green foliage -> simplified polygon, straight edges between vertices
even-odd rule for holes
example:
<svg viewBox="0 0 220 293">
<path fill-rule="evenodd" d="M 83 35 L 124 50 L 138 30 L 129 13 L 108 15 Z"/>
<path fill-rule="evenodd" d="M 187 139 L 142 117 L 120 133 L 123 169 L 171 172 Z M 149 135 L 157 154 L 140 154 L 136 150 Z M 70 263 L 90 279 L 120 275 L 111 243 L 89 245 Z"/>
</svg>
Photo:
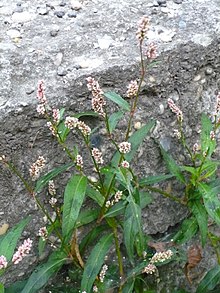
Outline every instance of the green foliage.
<svg viewBox="0 0 220 293">
<path fill-rule="evenodd" d="M 57 272 L 58 272 L 67 259 L 67 257 L 65 253 L 58 251 L 52 253 L 47 262 L 38 266 L 31 275 L 21 293 L 33 293 L 38 292 L 39 289 L 46 284 L 49 279 Z"/>
<path fill-rule="evenodd" d="M 128 102 L 121 97 L 121 96 L 114 92 L 106 92 L 108 93 L 104 93 L 104 96 L 110 100 L 115 103 L 123 110 L 127 112 L 128 111 L 130 111 L 130 106 Z"/>
<path fill-rule="evenodd" d="M 91 252 L 84 269 L 83 276 L 82 275 L 81 290 L 83 291 L 90 292 L 90 291 L 97 276 L 104 262 L 104 259 L 106 255 L 112 244 L 113 238 L 113 234 L 107 234 L 109 235 L 104 235 L 95 246 Z"/>
<path fill-rule="evenodd" d="M 82 204 L 83 203 L 86 191 L 87 179 L 85 176 L 76 175 L 72 175 L 74 176 L 69 180 L 65 189 L 64 196 L 63 216 L 62 223 L 62 232 L 66 242 L 68 242 L 70 238 L 72 236 L 71 234 L 76 224 L 78 216 L 79 215 Z"/>
<path fill-rule="evenodd" d="M 212 290 L 219 284 L 220 284 L 220 265 L 217 265 L 217 266 L 210 270 L 205 276 L 200 283 L 197 289 L 196 293 L 206 293 Z"/>
<path fill-rule="evenodd" d="M 21 236 L 22 232 L 27 224 L 30 222 L 31 217 L 28 217 L 22 220 L 16 225 L 1 239 L 0 244 L 0 256 L 2 255 L 6 257 L 7 261 L 11 260 L 12 257 L 14 253 L 17 243 Z"/>
<path fill-rule="evenodd" d="M 190 217 L 192 218 L 186 219 L 183 221 L 180 229 L 173 238 L 173 241 L 179 244 L 182 244 L 190 240 L 196 233 L 198 229 L 198 225 L 197 221 L 195 217 Z"/>
</svg>

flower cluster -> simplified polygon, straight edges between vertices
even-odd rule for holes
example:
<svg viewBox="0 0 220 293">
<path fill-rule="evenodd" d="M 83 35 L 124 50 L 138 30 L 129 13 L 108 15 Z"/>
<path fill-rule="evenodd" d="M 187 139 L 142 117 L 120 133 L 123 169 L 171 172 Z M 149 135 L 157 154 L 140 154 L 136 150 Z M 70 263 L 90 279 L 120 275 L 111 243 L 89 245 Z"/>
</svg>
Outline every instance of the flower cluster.
<svg viewBox="0 0 220 293">
<path fill-rule="evenodd" d="M 57 134 L 56 131 L 57 133 L 56 129 L 52 123 L 53 122 L 48 121 L 47 124 L 47 126 L 51 132 L 53 136 L 57 136 Z"/>
<path fill-rule="evenodd" d="M 102 152 L 97 148 L 93 148 L 92 151 L 92 155 L 95 160 L 97 164 L 103 164 Z"/>
<path fill-rule="evenodd" d="M 177 120 L 181 122 L 182 122 L 183 118 L 183 116 L 182 112 L 179 108 L 179 107 L 176 106 L 173 100 L 169 98 L 168 101 L 168 105 L 172 112 L 176 114 L 177 116 Z"/>
<path fill-rule="evenodd" d="M 143 41 L 147 31 L 148 31 L 149 27 L 149 19 L 145 16 L 143 16 L 139 22 L 138 25 L 138 29 L 136 33 L 136 36 L 140 43 Z"/>
<path fill-rule="evenodd" d="M 178 129 L 174 129 L 174 136 L 178 137 L 177 138 L 177 139 L 181 139 L 181 133 Z"/>
<path fill-rule="evenodd" d="M 38 232 L 38 236 L 40 236 L 44 242 L 45 241 L 46 241 L 48 237 L 48 232 L 46 227 L 41 227 Z"/>
<path fill-rule="evenodd" d="M 15 254 L 14 254 L 12 258 L 12 262 L 15 264 L 18 264 L 23 258 L 24 257 L 29 254 L 30 251 L 32 246 L 32 240 L 28 238 L 29 239 L 25 239 L 22 245 L 20 246 L 19 247 Z"/>
<path fill-rule="evenodd" d="M 127 142 L 123 142 L 118 145 L 119 149 L 119 152 L 125 154 L 130 152 L 131 148 L 131 143 Z"/>
<path fill-rule="evenodd" d="M 103 283 L 104 281 L 105 276 L 108 269 L 108 267 L 105 263 L 105 266 L 104 264 L 99 275 L 100 282 Z"/>
<path fill-rule="evenodd" d="M 53 109 L 52 112 L 53 120 L 55 124 L 59 124 L 58 123 L 60 119 L 60 113 L 59 109 Z"/>
<path fill-rule="evenodd" d="M 157 56 L 157 48 L 156 44 L 152 43 L 150 43 L 147 48 L 145 55 L 146 55 L 148 59 L 155 59 Z"/>
<path fill-rule="evenodd" d="M 51 196 L 57 195 L 56 194 L 56 190 L 55 185 L 53 180 L 49 180 L 48 185 L 48 191 Z"/>
<path fill-rule="evenodd" d="M 123 162 L 122 160 L 121 167 L 128 169 L 130 166 L 129 162 L 125 160 Z"/>
<path fill-rule="evenodd" d="M 210 138 L 211 140 L 215 140 L 215 133 L 216 132 L 212 131 L 210 133 Z"/>
<path fill-rule="evenodd" d="M 220 109 L 220 92 L 219 92 L 216 97 L 216 114 L 214 115 L 217 115 L 219 113 Z"/>
<path fill-rule="evenodd" d="M 8 264 L 7 260 L 5 256 L 1 255 L 0 258 L 0 270 L 3 269 L 5 269 L 6 268 Z"/>
<path fill-rule="evenodd" d="M 200 149 L 200 145 L 199 147 L 198 143 L 195 143 L 193 146 L 192 151 L 193 149 L 193 153 L 197 153 Z"/>
<path fill-rule="evenodd" d="M 91 77 L 89 77 L 85 80 L 87 80 L 87 86 L 90 91 L 91 91 L 93 96 L 92 101 L 92 107 L 94 111 L 100 115 L 100 116 L 105 117 L 105 115 L 104 106 L 106 105 L 106 101 L 105 101 L 103 96 L 103 92 L 99 85 L 98 81 Z"/>
<path fill-rule="evenodd" d="M 106 203 L 106 207 L 109 208 L 110 206 L 114 206 L 113 205 L 121 200 L 123 192 L 121 191 L 117 191 L 114 196 L 113 200 L 110 201 L 109 199 Z"/>
<path fill-rule="evenodd" d="M 93 292 L 98 292 L 98 288 L 95 284 L 93 287 Z"/>
<path fill-rule="evenodd" d="M 76 157 L 76 166 L 80 168 L 81 170 L 83 167 L 83 160 L 82 156 L 78 154 Z"/>
<path fill-rule="evenodd" d="M 155 263 L 159 262 L 163 262 L 169 259 L 173 256 L 173 252 L 170 250 L 166 250 L 168 251 L 160 252 L 156 252 L 150 260 L 150 263 L 144 268 L 142 272 L 145 273 L 149 274 L 153 274 L 157 269 L 155 265 Z"/>
<path fill-rule="evenodd" d="M 29 170 L 30 176 L 31 176 L 33 181 L 39 178 L 41 172 L 45 165 L 46 161 L 42 156 L 39 156 L 38 160 L 34 163 L 33 164 Z"/>
<path fill-rule="evenodd" d="M 130 81 L 129 86 L 128 84 L 128 89 L 126 95 L 128 98 L 132 98 L 136 96 L 138 92 L 138 84 L 136 80 L 134 81 Z"/>
<path fill-rule="evenodd" d="M 159 262 L 163 262 L 169 259 L 173 256 L 173 252 L 169 249 L 169 250 L 162 252 L 156 252 L 151 259 L 151 261 L 149 262 L 154 263 Z"/>
<path fill-rule="evenodd" d="M 37 98 L 39 102 L 39 105 L 37 107 L 37 112 L 42 115 L 44 115 L 46 111 L 46 108 L 45 107 L 47 102 L 45 94 L 45 86 L 43 81 L 41 81 L 43 80 L 39 81 L 37 91 Z"/>
<path fill-rule="evenodd" d="M 49 201 L 49 204 L 53 207 L 56 205 L 57 201 L 58 200 L 54 197 L 51 197 Z"/>
<path fill-rule="evenodd" d="M 149 264 L 144 268 L 142 272 L 148 274 L 152 274 L 156 272 L 157 268 L 155 265 L 150 263 L 151 264 Z"/>
<path fill-rule="evenodd" d="M 91 131 L 90 127 L 89 126 L 84 123 L 86 122 L 81 121 L 77 118 L 76 117 L 72 117 L 68 116 L 67 118 L 66 116 L 65 122 L 65 126 L 70 129 L 78 128 L 84 136 L 86 136 L 90 135 Z"/>
</svg>

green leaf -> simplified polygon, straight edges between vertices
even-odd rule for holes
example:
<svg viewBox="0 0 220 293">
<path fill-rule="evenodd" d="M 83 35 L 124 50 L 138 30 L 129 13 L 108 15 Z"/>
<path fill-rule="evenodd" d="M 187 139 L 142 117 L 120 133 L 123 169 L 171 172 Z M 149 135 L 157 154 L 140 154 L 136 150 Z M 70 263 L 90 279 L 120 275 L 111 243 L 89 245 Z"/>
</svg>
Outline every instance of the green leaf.
<svg viewBox="0 0 220 293">
<path fill-rule="evenodd" d="M 130 280 L 130 281 L 126 283 L 123 287 L 122 293 L 131 293 L 135 292 L 133 291 L 135 280 Z"/>
<path fill-rule="evenodd" d="M 0 243 L 0 255 L 4 255 L 6 257 L 7 261 L 10 261 L 13 255 L 18 241 L 21 236 L 22 232 L 27 224 L 30 222 L 31 217 L 28 217 L 22 220 L 5 235 L 2 239 Z"/>
<path fill-rule="evenodd" d="M 140 200 L 140 205 L 141 209 L 145 208 L 148 204 L 152 203 L 153 199 L 151 194 L 149 192 L 141 191 L 139 192 Z"/>
<path fill-rule="evenodd" d="M 196 218 L 192 217 L 188 219 L 185 219 L 182 223 L 180 230 L 177 232 L 173 238 L 173 241 L 177 243 L 178 244 L 182 244 L 186 242 L 192 238 L 196 233 L 198 229 L 198 224 Z"/>
<path fill-rule="evenodd" d="M 76 224 L 81 207 L 83 203 L 86 191 L 87 183 L 87 179 L 85 176 L 77 175 L 73 175 L 70 180 L 69 180 L 65 189 L 64 196 L 63 214 L 62 221 L 62 229 L 63 237 L 66 238 L 65 241 L 68 242 L 71 236 L 72 231 L 74 228 Z"/>
<path fill-rule="evenodd" d="M 204 183 L 199 183 L 199 189 L 203 197 L 204 207 L 205 205 L 206 210 L 211 218 L 219 225 L 220 225 L 220 202 L 218 198 L 219 188 L 220 187 L 217 187 L 213 188 L 208 185 Z"/>
<path fill-rule="evenodd" d="M 70 129 L 65 126 L 65 122 L 63 120 L 60 124 L 59 122 L 58 128 L 58 132 L 61 142 L 65 142 L 67 137 L 70 132 Z"/>
<path fill-rule="evenodd" d="M 18 281 L 9 286 L 10 287 L 5 288 L 5 293 L 12 293 L 21 292 L 25 286 L 28 280 L 21 280 L 23 281 Z"/>
<path fill-rule="evenodd" d="M 130 261 L 133 262 L 134 254 L 134 245 L 136 244 L 137 251 L 139 255 L 144 252 L 143 251 L 144 245 L 144 240 L 141 222 L 141 210 L 140 206 L 135 203 L 132 196 L 129 196 L 129 202 L 127 206 L 125 211 L 124 222 L 124 228 L 123 230 L 125 245 Z"/>
<path fill-rule="evenodd" d="M 42 188 L 46 185 L 48 184 L 48 182 L 61 173 L 65 171 L 69 168 L 75 164 L 71 162 L 65 165 L 61 165 L 63 166 L 54 169 L 48 173 L 44 176 L 41 177 L 36 183 L 35 192 L 41 192 Z"/>
<path fill-rule="evenodd" d="M 97 190 L 96 190 L 90 186 L 88 184 L 86 192 L 87 196 L 94 200 L 97 204 L 98 203 L 99 206 L 103 206 L 104 202 L 104 198 L 101 193 Z"/>
<path fill-rule="evenodd" d="M 215 149 L 216 145 L 216 141 L 211 139 L 210 136 L 210 132 L 211 132 L 213 128 L 212 123 L 208 116 L 207 115 L 203 113 L 202 115 L 201 122 L 202 126 L 200 139 L 201 141 L 201 149 L 202 153 L 207 151 L 207 149 L 209 158 Z"/>
<path fill-rule="evenodd" d="M 214 289 L 220 282 L 220 267 L 218 264 L 217 266 L 210 270 L 205 276 L 200 283 L 197 289 L 196 293 L 205 293 L 209 292 L 209 291 Z"/>
<path fill-rule="evenodd" d="M 5 293 L 5 289 L 3 284 L 1 282 L 0 284 L 0 293 Z"/>
<path fill-rule="evenodd" d="M 110 100 L 115 103 L 122 109 L 126 111 L 130 111 L 130 106 L 128 102 L 121 97 L 121 96 L 114 92 L 106 92 L 108 93 L 104 93 L 104 96 Z"/>
<path fill-rule="evenodd" d="M 123 117 L 124 113 L 125 112 L 120 111 L 118 112 L 116 112 L 112 114 L 111 115 L 108 120 L 109 126 L 109 130 L 111 134 L 115 128 L 116 128 L 117 124 L 122 117 Z"/>
<path fill-rule="evenodd" d="M 105 215 L 104 217 L 115 217 L 123 213 L 125 209 L 127 203 L 123 201 L 119 201 L 119 202 L 113 205 L 108 211 Z"/>
<path fill-rule="evenodd" d="M 99 117 L 99 114 L 93 111 L 85 111 L 87 112 L 83 112 L 75 114 L 72 116 L 78 118 L 87 116 L 94 117 Z"/>
<path fill-rule="evenodd" d="M 151 185 L 171 178 L 175 176 L 171 174 L 165 174 L 167 175 L 160 174 L 162 175 L 149 176 L 145 178 L 140 179 L 139 182 L 140 187 L 143 187 L 147 185 Z"/>
<path fill-rule="evenodd" d="M 81 211 L 79 215 L 76 223 L 76 227 L 78 228 L 85 225 L 90 223 L 97 219 L 99 214 L 99 210 L 97 209 L 88 209 L 90 210 L 85 210 Z"/>
<path fill-rule="evenodd" d="M 111 246 L 113 241 L 113 234 L 109 234 L 104 236 L 103 236 L 96 245 L 91 252 L 85 266 L 82 278 L 81 287 L 81 291 L 83 291 L 90 292 L 90 291 L 97 276 L 104 262 L 105 257 Z"/>
<path fill-rule="evenodd" d="M 141 128 L 133 133 L 128 140 L 131 144 L 131 151 L 127 154 L 125 155 L 125 159 L 129 162 L 132 160 L 136 152 L 143 141 L 146 137 L 148 133 L 155 125 L 155 121 L 153 120 L 152 120 L 149 122 Z M 116 152 L 113 157 L 111 161 L 112 165 L 114 166 L 118 166 L 120 157 L 122 155 L 118 152 Z"/>
<path fill-rule="evenodd" d="M 185 179 L 181 171 L 181 169 L 176 163 L 172 157 L 164 150 L 162 146 L 160 146 L 161 152 L 162 155 L 165 162 L 170 173 L 174 175 L 180 182 L 185 183 Z"/>
<path fill-rule="evenodd" d="M 47 262 L 36 267 L 36 268 L 29 278 L 27 283 L 21 292 L 22 293 L 32 293 L 39 292 L 38 290 L 44 286 L 47 282 L 56 272 L 60 270 L 60 269 L 67 259 L 65 253 L 58 251 L 56 251 L 52 253 Z"/>
<path fill-rule="evenodd" d="M 84 254 L 84 252 L 88 247 L 89 245 L 94 244 L 103 232 L 109 229 L 109 226 L 105 224 L 106 225 L 103 225 L 92 228 L 92 230 L 88 233 L 86 235 L 81 241 L 79 246 L 81 254 Z"/>
<path fill-rule="evenodd" d="M 208 229 L 208 216 L 205 208 L 201 202 L 199 201 L 194 201 L 190 204 L 192 212 L 196 219 L 198 224 L 201 236 L 202 247 L 203 245 L 203 248 L 205 244 L 207 239 Z"/>
</svg>

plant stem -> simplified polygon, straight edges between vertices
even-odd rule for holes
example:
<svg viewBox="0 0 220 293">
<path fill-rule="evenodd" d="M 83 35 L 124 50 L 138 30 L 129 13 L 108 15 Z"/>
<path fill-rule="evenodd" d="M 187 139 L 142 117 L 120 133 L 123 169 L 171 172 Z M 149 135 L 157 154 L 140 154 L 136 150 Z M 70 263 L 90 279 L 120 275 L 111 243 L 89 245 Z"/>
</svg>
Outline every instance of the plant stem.
<svg viewBox="0 0 220 293">
<path fill-rule="evenodd" d="M 181 199 L 177 198 L 177 197 L 170 194 L 158 188 L 150 186 L 143 186 L 149 190 L 159 193 L 165 196 L 166 197 L 171 199 L 181 204 L 185 205 Z"/>
</svg>

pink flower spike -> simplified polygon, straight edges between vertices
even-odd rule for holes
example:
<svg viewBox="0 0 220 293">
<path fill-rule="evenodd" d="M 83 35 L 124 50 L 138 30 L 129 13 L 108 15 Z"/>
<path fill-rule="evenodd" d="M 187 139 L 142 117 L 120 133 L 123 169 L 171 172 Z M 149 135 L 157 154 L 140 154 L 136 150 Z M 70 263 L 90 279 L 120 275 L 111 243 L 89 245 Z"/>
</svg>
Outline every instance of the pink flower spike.
<svg viewBox="0 0 220 293">
<path fill-rule="evenodd" d="M 24 240 L 23 244 L 20 246 L 19 247 L 15 254 L 14 254 L 12 258 L 12 262 L 15 264 L 18 264 L 23 258 L 24 257 L 29 254 L 30 251 L 32 246 L 32 241 L 29 237 L 28 239 Z"/>
<path fill-rule="evenodd" d="M 124 142 L 120 143 L 118 147 L 119 147 L 119 152 L 125 154 L 130 152 L 131 148 L 131 143 L 127 142 Z"/>
<path fill-rule="evenodd" d="M 155 59 L 157 56 L 157 48 L 156 44 L 152 43 L 151 42 L 148 46 L 146 53 L 147 58 L 150 59 Z"/>
<path fill-rule="evenodd" d="M 0 270 L 3 269 L 5 269 L 6 268 L 8 263 L 6 257 L 2 255 L 0 257 Z"/>
<path fill-rule="evenodd" d="M 39 80 L 37 92 L 37 97 L 40 103 L 45 105 L 47 101 L 45 95 L 45 88 L 44 81 L 41 80 L 40 82 Z"/>
</svg>

